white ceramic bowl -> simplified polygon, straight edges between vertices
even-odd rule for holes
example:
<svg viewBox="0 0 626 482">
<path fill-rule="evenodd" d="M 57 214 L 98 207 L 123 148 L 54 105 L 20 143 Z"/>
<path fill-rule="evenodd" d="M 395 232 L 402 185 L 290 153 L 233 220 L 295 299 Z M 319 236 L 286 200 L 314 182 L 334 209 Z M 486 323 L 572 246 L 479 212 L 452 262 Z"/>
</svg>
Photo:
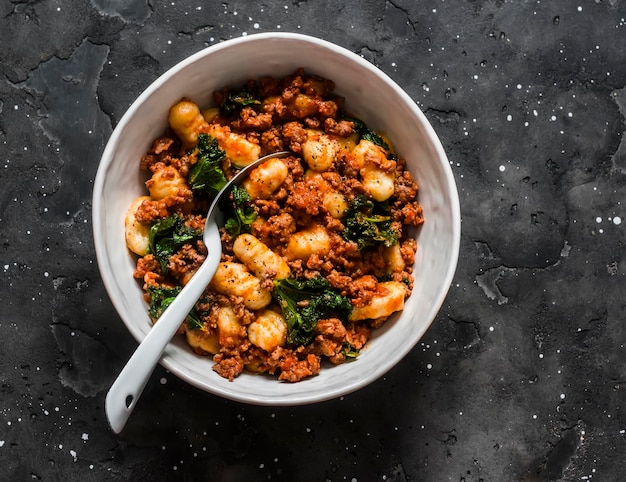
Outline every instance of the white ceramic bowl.
<svg viewBox="0 0 626 482">
<path fill-rule="evenodd" d="M 372 339 L 355 362 L 323 368 L 319 375 L 294 384 L 281 382 L 269 376 L 243 373 L 232 383 L 213 372 L 211 358 L 198 356 L 189 349 L 183 337 L 176 337 L 165 351 L 161 361 L 162 365 L 185 381 L 208 392 L 242 402 L 264 405 L 297 405 L 332 399 L 363 387 L 386 373 L 414 347 L 434 319 L 448 291 L 457 263 L 460 239 L 460 213 L 458 195 L 449 163 L 435 132 L 411 98 L 384 73 L 354 53 L 331 43 L 304 35 L 288 33 L 262 33 L 226 41 L 196 53 L 170 69 L 147 88 L 132 105 L 117 125 L 104 151 L 95 181 L 93 196 L 93 220 L 96 254 L 103 282 L 117 311 L 133 336 L 140 342 L 151 327 L 141 289 L 132 275 L 136 263 L 126 248 L 124 234 L 124 215 L 131 202 L 146 191 L 138 161 L 166 127 L 168 108 L 184 96 L 204 107 L 211 102 L 213 91 L 227 85 L 235 85 L 248 79 L 268 75 L 279 77 L 292 73 L 299 67 L 332 80 L 336 83 L 336 93 L 345 97 L 347 110 L 364 121 L 371 128 L 386 134 L 420 185 L 419 200 L 425 212 L 425 222 L 417 234 L 418 248 L 415 264 L 415 287 L 402 312 L 395 315 L 380 329 L 375 331 Z"/>
</svg>

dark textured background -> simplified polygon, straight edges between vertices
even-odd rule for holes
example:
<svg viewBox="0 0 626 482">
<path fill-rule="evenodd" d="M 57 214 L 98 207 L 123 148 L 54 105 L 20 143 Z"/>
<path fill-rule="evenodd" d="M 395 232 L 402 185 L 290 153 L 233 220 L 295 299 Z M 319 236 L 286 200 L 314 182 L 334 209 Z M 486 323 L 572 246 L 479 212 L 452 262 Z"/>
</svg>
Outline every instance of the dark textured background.
<svg viewBox="0 0 626 482">
<path fill-rule="evenodd" d="M 142 480 L 465 481 L 625 480 L 626 470 L 626 358 L 624 241 L 626 148 L 623 144 L 626 104 L 626 3 L 621 0 L 448 0 L 229 2 L 178 0 L 87 0 L 30 1 L 4 0 L 0 10 L 0 480 Z M 98 275 L 92 241 L 91 191 L 100 155 L 113 128 L 129 105 L 154 79 L 187 55 L 225 39 L 272 30 L 302 32 L 330 40 L 363 56 L 395 79 L 421 107 L 439 135 L 453 166 L 461 198 L 463 236 L 458 270 L 446 302 L 425 338 L 399 365 L 374 384 L 344 398 L 307 407 L 275 408 L 240 405 L 199 391 L 158 367 L 123 434 L 116 436 L 108 428 L 103 407 L 105 393 L 136 345 L 113 309 Z"/>
</svg>

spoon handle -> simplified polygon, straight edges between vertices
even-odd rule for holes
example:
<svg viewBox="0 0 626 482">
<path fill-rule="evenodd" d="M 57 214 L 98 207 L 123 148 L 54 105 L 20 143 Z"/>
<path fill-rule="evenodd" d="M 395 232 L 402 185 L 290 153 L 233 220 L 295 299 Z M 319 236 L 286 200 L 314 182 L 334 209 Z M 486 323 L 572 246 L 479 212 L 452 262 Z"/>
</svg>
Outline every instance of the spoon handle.
<svg viewBox="0 0 626 482">
<path fill-rule="evenodd" d="M 211 280 L 216 272 L 221 257 L 221 249 L 211 249 L 202 265 L 164 312 L 145 337 L 111 386 L 105 400 L 105 410 L 110 426 L 115 433 L 119 433 L 124 427 L 164 350 Z M 208 236 L 214 241 L 207 243 L 207 246 L 220 246 L 220 236 L 217 224 L 212 219 L 205 232 L 205 240 Z"/>
</svg>

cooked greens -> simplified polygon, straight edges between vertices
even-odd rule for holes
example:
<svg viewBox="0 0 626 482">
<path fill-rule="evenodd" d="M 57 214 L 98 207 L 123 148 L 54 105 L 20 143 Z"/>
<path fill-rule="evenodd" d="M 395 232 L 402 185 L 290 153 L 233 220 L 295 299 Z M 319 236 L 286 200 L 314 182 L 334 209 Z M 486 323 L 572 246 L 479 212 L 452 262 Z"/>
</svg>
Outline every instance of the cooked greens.
<svg viewBox="0 0 626 482">
<path fill-rule="evenodd" d="M 353 308 L 349 299 L 339 294 L 326 279 L 320 276 L 315 278 L 304 280 L 298 280 L 291 278 L 274 280 L 274 288 L 272 294 L 279 303 L 288 326 L 287 343 L 295 345 L 307 345 L 313 340 L 315 329 L 319 320 L 334 317 L 339 318 L 343 323 L 347 322 Z"/>
<path fill-rule="evenodd" d="M 150 297 L 149 308 L 149 315 L 151 319 L 156 321 L 173 301 L 180 292 L 182 288 L 179 286 L 174 287 L 158 286 L 148 286 L 146 289 Z M 186 319 L 190 329 L 196 329 L 201 328 L 203 324 L 199 317 L 195 308 L 193 308 L 187 316 Z"/>
<path fill-rule="evenodd" d="M 196 229 L 190 227 L 185 224 L 183 216 L 179 214 L 174 214 L 161 219 L 154 223 L 151 227 L 149 233 L 149 253 L 153 254 L 160 264 L 161 270 L 164 274 L 168 272 L 168 266 L 169 258 L 185 244 L 202 238 L 202 230 Z"/>
<path fill-rule="evenodd" d="M 256 218 L 256 212 L 251 202 L 251 198 L 245 188 L 238 186 L 234 186 L 232 190 L 232 195 L 233 205 L 232 214 L 227 220 L 224 227 L 233 238 L 242 233 L 250 232 L 250 226 Z"/>
<path fill-rule="evenodd" d="M 225 116 L 229 116 L 239 108 L 250 105 L 261 104 L 260 100 L 256 99 L 245 87 L 239 90 L 230 90 L 227 95 L 223 103 L 220 107 L 220 113 Z"/>
<path fill-rule="evenodd" d="M 217 139 L 213 138 L 207 134 L 202 133 L 198 135 L 197 152 L 197 162 L 190 167 L 187 181 L 192 190 L 199 191 L 203 191 L 210 195 L 215 195 L 226 185 L 227 181 L 221 167 L 221 161 L 225 158 L 225 153 L 218 145 Z"/>
<path fill-rule="evenodd" d="M 362 121 L 355 118 L 349 117 L 345 119 L 352 122 L 354 131 L 358 134 L 360 139 L 363 139 L 371 142 L 381 147 L 387 151 L 391 148 L 389 146 L 382 137 L 372 130 Z"/>
<path fill-rule="evenodd" d="M 353 360 L 357 358 L 360 352 L 360 350 L 358 350 L 351 345 L 347 342 L 345 342 L 342 347 L 341 353 L 345 356 L 346 360 L 347 359 Z"/>
<path fill-rule="evenodd" d="M 353 241 L 357 243 L 360 251 L 383 245 L 387 247 L 394 245 L 398 242 L 399 233 L 391 227 L 391 217 L 387 204 L 374 201 L 369 199 L 363 195 L 357 195 L 350 203 L 342 219 L 345 228 L 342 234 L 347 241 Z"/>
</svg>

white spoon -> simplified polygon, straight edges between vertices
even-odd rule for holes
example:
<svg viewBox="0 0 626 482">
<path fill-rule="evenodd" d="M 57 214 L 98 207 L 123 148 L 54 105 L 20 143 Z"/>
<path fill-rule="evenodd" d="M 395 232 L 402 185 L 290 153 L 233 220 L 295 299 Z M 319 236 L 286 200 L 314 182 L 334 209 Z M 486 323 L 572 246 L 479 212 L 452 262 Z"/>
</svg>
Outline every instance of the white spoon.
<svg viewBox="0 0 626 482">
<path fill-rule="evenodd" d="M 283 151 L 265 156 L 244 168 L 235 175 L 216 196 L 208 211 L 203 236 L 203 240 L 208 250 L 206 259 L 190 280 L 179 293 L 150 330 L 113 383 L 106 397 L 105 410 L 110 426 L 115 433 L 119 433 L 124 427 L 164 350 L 215 274 L 221 258 L 222 246 L 217 221 L 221 213 L 218 204 L 224 196 L 228 196 L 233 186 L 238 185 L 247 177 L 252 169 L 271 158 L 277 157 L 282 158 L 292 153 Z"/>
</svg>

